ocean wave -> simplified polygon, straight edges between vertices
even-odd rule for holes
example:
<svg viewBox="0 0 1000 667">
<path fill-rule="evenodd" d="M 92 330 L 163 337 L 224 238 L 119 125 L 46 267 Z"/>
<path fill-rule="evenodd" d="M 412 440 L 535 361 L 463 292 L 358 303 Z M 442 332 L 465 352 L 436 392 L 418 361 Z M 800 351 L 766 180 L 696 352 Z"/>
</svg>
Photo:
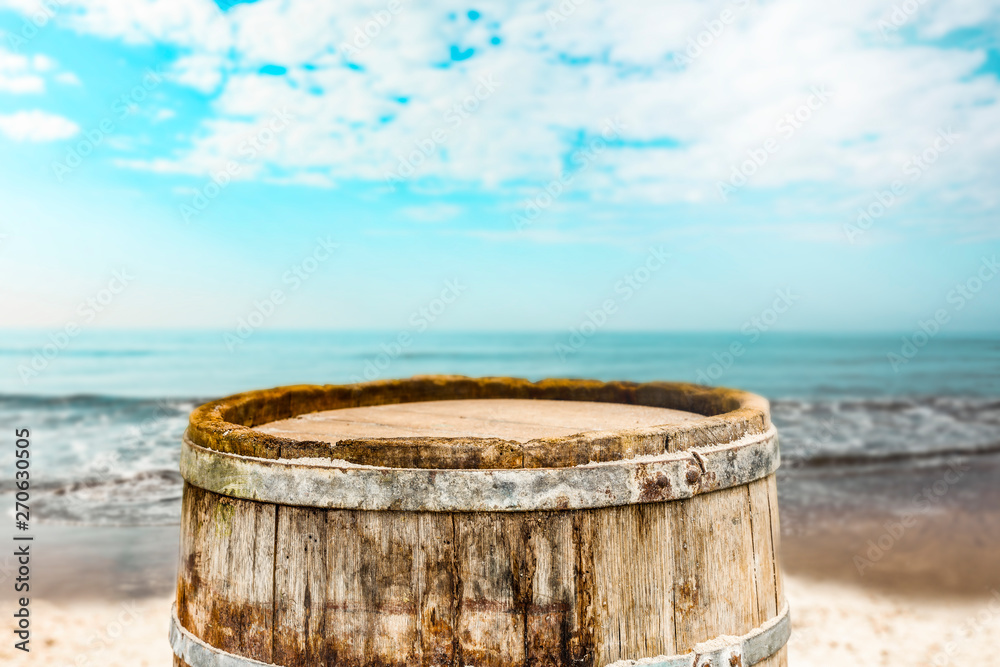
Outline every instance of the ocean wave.
<svg viewBox="0 0 1000 667">
<path fill-rule="evenodd" d="M 996 437 L 1000 431 L 1000 399 L 973 397 L 892 397 L 873 399 L 803 400 L 781 400 L 772 402 L 772 418 L 780 432 L 783 462 L 792 466 L 828 466 L 873 463 L 896 463 L 954 456 L 969 456 L 995 453 L 1000 447 Z"/>
<path fill-rule="evenodd" d="M 190 411 L 204 400 L 192 398 L 153 399 L 82 395 L 52 397 L 26 395 L 0 395 L 0 421 L 32 429 L 33 516 L 43 521 L 103 525 L 147 525 L 177 523 L 183 481 L 177 471 L 181 439 Z M 784 475 L 838 475 L 837 469 L 868 465 L 886 465 L 917 468 L 960 457 L 1000 454 L 1000 398 L 927 396 L 909 397 L 773 400 L 772 417 L 780 432 Z M 10 470 L 14 464 L 11 448 L 0 449 L 0 467 Z M 0 494 L 14 490 L 10 478 L 0 478 Z"/>
<path fill-rule="evenodd" d="M 872 452 L 848 454 L 819 454 L 806 458 L 785 458 L 783 462 L 795 468 L 819 468 L 845 466 L 876 465 L 928 462 L 942 464 L 955 458 L 981 456 L 1000 454 L 1000 442 L 987 445 L 945 448 L 936 450 L 913 452 Z"/>
<path fill-rule="evenodd" d="M 125 476 L 110 478 L 91 478 L 43 487 L 45 492 L 54 496 L 74 495 L 80 499 L 108 499 L 114 497 L 121 497 L 125 494 L 134 493 L 139 490 L 146 492 L 150 490 L 172 490 L 184 481 L 177 469 L 160 469 L 140 472 Z"/>
<path fill-rule="evenodd" d="M 110 478 L 77 480 L 34 488 L 31 499 L 32 516 L 48 523 L 110 526 L 139 525 L 166 525 L 178 523 L 183 481 L 177 469 L 158 469 Z"/>
</svg>

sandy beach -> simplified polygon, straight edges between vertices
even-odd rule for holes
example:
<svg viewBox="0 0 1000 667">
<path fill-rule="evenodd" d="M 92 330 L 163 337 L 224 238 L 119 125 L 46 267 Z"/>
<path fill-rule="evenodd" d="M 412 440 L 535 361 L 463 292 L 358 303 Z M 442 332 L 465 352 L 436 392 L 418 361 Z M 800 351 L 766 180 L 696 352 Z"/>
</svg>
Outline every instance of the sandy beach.
<svg viewBox="0 0 1000 667">
<path fill-rule="evenodd" d="M 1000 644 L 1000 593 L 977 595 L 910 595 L 884 590 L 868 590 L 834 581 L 822 581 L 799 576 L 788 576 L 787 593 L 793 612 L 793 632 L 789 645 L 790 666 L 799 667 L 822 667 L 834 665 L 912 665 L 916 667 L 968 664 L 990 665 Z M 171 599 L 170 594 L 134 600 L 120 601 L 78 599 L 61 601 L 40 600 L 33 603 L 35 638 L 30 656 L 14 650 L 8 642 L 0 647 L 0 663 L 13 666 L 42 665 L 51 666 L 102 665 L 106 667 L 171 667 L 172 655 L 166 639 Z M 6 616 L 12 607 L 7 603 L 1 612 Z"/>
<path fill-rule="evenodd" d="M 817 513 L 815 507 L 796 506 L 782 510 L 787 516 L 783 552 L 787 596 L 792 609 L 793 633 L 788 647 L 792 667 L 840 665 L 912 665 L 917 667 L 968 664 L 992 664 L 1000 638 L 1000 513 L 984 511 L 973 514 L 961 508 L 958 495 L 952 495 L 924 514 L 863 574 L 859 574 L 853 555 L 865 552 L 868 540 L 876 541 L 894 515 Z M 173 592 L 176 526 L 133 528 L 42 527 L 37 569 L 39 586 L 32 600 L 33 637 L 31 655 L 14 650 L 10 641 L 0 646 L 0 663 L 7 665 L 102 665 L 106 667 L 169 667 L 173 661 L 166 637 Z M 995 471 L 980 461 L 967 481 L 989 482 Z M 1 612 L 7 618 L 12 611 L 11 600 L 5 598 Z M 920 477 L 908 473 L 908 483 L 920 485 Z M 977 498 L 989 499 L 980 486 Z"/>
</svg>

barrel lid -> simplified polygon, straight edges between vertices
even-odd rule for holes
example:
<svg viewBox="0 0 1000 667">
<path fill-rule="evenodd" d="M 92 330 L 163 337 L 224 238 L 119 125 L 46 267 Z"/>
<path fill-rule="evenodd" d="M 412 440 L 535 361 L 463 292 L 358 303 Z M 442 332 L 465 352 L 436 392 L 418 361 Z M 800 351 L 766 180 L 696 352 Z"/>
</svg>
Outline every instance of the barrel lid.
<svg viewBox="0 0 1000 667">
<path fill-rule="evenodd" d="M 256 426 L 254 430 L 301 441 L 316 440 L 335 445 L 341 441 L 370 437 L 393 438 L 425 437 L 442 438 L 497 438 L 523 443 L 539 438 L 566 436 L 589 431 L 609 431 L 681 423 L 701 418 L 697 413 L 657 407 L 587 401 L 562 401 L 543 399 L 482 398 L 415 402 L 336 409 L 305 414 Z"/>
<path fill-rule="evenodd" d="M 404 468 L 479 469 L 556 468 L 654 455 L 731 442 L 770 429 L 768 401 L 747 392 L 679 383 L 642 383 L 563 379 L 535 381 L 513 378 L 470 378 L 459 376 L 419 376 L 414 378 L 345 385 L 304 385 L 249 392 L 209 403 L 193 411 L 187 436 L 193 444 L 216 451 L 268 459 L 334 459 L 354 464 Z"/>
</svg>

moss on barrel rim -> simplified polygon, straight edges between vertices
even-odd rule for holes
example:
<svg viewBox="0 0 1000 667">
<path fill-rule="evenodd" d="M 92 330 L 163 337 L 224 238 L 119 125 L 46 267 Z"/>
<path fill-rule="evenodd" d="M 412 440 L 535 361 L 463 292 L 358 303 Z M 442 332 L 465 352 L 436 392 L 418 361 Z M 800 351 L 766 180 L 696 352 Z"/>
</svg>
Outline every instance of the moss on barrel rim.
<svg viewBox="0 0 1000 667">
<path fill-rule="evenodd" d="M 744 391 L 682 383 L 656 382 L 643 383 L 570 379 L 548 379 L 537 382 L 507 377 L 417 376 L 412 378 L 343 385 L 297 385 L 242 393 L 207 403 L 192 412 L 187 437 L 196 445 L 222 452 L 269 459 L 314 457 L 343 459 L 355 463 L 400 467 L 453 468 L 522 468 L 561 467 L 676 451 L 733 441 L 750 434 L 762 433 L 770 427 L 769 403 L 763 398 Z M 524 443 L 493 438 L 457 437 L 360 438 L 342 441 L 335 446 L 322 442 L 292 440 L 254 430 L 254 426 L 309 413 L 346 408 L 438 400 L 507 398 L 582 401 L 630 404 L 681 410 L 704 415 L 702 420 L 650 428 L 592 432 L 560 437 L 540 438 Z"/>
</svg>

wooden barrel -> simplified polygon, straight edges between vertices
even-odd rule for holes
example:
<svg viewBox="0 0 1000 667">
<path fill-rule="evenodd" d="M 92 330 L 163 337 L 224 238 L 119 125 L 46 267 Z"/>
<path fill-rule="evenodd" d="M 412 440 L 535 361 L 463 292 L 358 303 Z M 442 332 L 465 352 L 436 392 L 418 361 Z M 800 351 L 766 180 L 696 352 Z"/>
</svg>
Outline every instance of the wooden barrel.
<svg viewBox="0 0 1000 667">
<path fill-rule="evenodd" d="M 182 446 L 181 470 L 185 480 L 177 599 L 170 636 L 178 667 L 247 667 L 251 665 L 358 667 L 422 666 L 483 667 L 649 665 L 664 667 L 784 665 L 789 622 L 777 556 L 779 535 L 775 477 L 780 455 L 766 400 L 744 392 L 679 384 L 431 376 L 353 385 L 291 387 L 244 393 L 195 409 Z"/>
</svg>

